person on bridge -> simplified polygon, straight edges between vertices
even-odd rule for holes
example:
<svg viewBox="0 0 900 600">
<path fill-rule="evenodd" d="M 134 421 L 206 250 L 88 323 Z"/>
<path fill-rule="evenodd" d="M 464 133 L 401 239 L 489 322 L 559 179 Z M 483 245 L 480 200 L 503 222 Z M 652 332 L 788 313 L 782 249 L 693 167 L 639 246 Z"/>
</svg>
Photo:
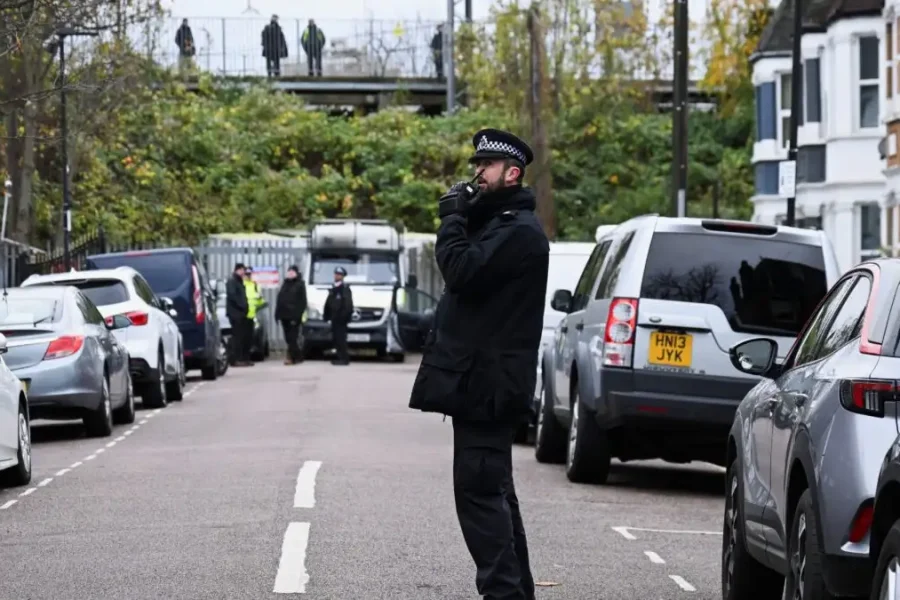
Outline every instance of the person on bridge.
<svg viewBox="0 0 900 600">
<path fill-rule="evenodd" d="M 348 333 L 347 329 L 354 309 L 352 293 L 349 286 L 343 281 L 347 273 L 343 267 L 337 266 L 334 271 L 334 283 L 328 294 L 324 307 L 323 314 L 324 321 L 330 321 L 333 343 L 336 353 L 336 358 L 332 361 L 333 365 L 345 366 L 349 364 Z"/>
<path fill-rule="evenodd" d="M 279 77 L 281 60 L 289 55 L 286 40 L 283 31 L 280 27 L 277 15 L 273 15 L 269 24 L 263 29 L 261 38 L 262 54 L 266 59 L 268 77 Z"/>
<path fill-rule="evenodd" d="M 184 18 L 175 36 L 175 43 L 179 50 L 179 69 L 184 73 L 190 69 L 192 60 L 196 53 L 192 31 L 188 23 L 188 19 Z"/>
<path fill-rule="evenodd" d="M 245 266 L 238 262 L 234 268 L 232 277 L 228 281 L 226 285 L 226 314 L 231 325 L 232 334 L 231 338 L 230 359 L 234 366 L 247 366 L 252 364 L 247 353 L 250 347 L 247 330 L 252 337 L 252 322 L 247 317 L 249 307 L 244 280 Z"/>
<path fill-rule="evenodd" d="M 276 302 L 275 317 L 282 325 L 288 349 L 288 354 L 284 364 L 292 365 L 303 361 L 302 349 L 298 343 L 298 339 L 301 333 L 302 322 L 303 316 L 307 308 L 306 288 L 298 267 L 293 265 L 288 268 L 285 281 L 278 293 Z"/>
<path fill-rule="evenodd" d="M 436 70 L 436 77 L 439 79 L 443 79 L 443 36 L 444 24 L 439 24 L 431 42 L 432 55 Z"/>
<path fill-rule="evenodd" d="M 478 592 L 488 600 L 533 600 L 535 592 L 524 526 L 513 482 L 512 446 L 517 427 L 530 415 L 542 327 L 550 245 L 535 214 L 536 202 L 533 192 L 522 185 L 526 165 L 533 161 L 533 152 L 526 143 L 510 133 L 493 129 L 480 130 L 473 138 L 475 151 L 470 160 L 477 170 L 477 188 L 467 181 L 454 185 L 440 200 L 438 210 L 441 219 L 434 254 L 445 285 L 411 393 L 409 408 L 451 416 L 454 433 L 453 483 L 457 515 L 467 547 L 476 565 L 475 581 Z"/>
<path fill-rule="evenodd" d="M 325 46 L 326 40 L 325 36 L 321 29 L 317 26 L 314 20 L 310 19 L 307 27 L 301 37 L 301 44 L 307 56 L 309 72 L 310 77 L 317 76 L 322 77 L 322 53 Z"/>
</svg>

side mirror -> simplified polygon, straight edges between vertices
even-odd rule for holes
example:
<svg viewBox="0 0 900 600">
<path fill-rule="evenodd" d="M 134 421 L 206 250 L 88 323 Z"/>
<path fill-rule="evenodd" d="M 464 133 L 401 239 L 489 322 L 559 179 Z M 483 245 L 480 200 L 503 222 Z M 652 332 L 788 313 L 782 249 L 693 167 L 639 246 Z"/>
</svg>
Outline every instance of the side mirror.
<svg viewBox="0 0 900 600">
<path fill-rule="evenodd" d="M 174 303 L 171 298 L 167 297 L 159 297 L 159 300 L 162 307 L 167 310 L 174 308 Z"/>
<path fill-rule="evenodd" d="M 732 365 L 740 371 L 752 375 L 765 376 L 773 376 L 778 347 L 776 341 L 766 338 L 754 338 L 740 343 L 732 347 L 729 351 L 729 355 Z"/>
<path fill-rule="evenodd" d="M 4 334 L 0 333 L 0 354 L 4 354 L 8 352 L 8 344 L 6 336 Z"/>
<path fill-rule="evenodd" d="M 410 274 L 407 280 L 406 287 L 413 288 L 413 289 L 417 288 L 418 282 L 417 275 L 415 274 Z"/>
<path fill-rule="evenodd" d="M 565 313 L 571 312 L 572 300 L 572 295 L 570 291 L 562 289 L 554 291 L 551 301 L 551 306 L 554 310 Z"/>
</svg>

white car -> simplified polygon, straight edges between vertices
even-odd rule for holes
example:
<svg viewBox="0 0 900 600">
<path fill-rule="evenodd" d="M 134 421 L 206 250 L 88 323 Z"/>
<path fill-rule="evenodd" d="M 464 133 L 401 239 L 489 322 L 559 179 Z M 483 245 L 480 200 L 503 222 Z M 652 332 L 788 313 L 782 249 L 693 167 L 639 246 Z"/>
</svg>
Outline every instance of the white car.
<svg viewBox="0 0 900 600">
<path fill-rule="evenodd" d="M 4 359 L 0 358 L 0 487 L 11 487 L 27 485 L 32 477 L 30 420 L 27 405 L 26 393 L 21 382 L 9 369 Z M 0 355 L 7 353 L 7 341 L 4 335 L 0 333 Z"/>
<path fill-rule="evenodd" d="M 130 371 L 136 394 L 141 396 L 145 407 L 165 407 L 168 402 L 182 400 L 185 380 L 182 336 L 173 317 L 175 313 L 171 300 L 157 297 L 141 274 L 131 267 L 124 266 L 113 269 L 68 272 L 48 275 L 32 275 L 22 283 L 22 287 L 42 285 L 69 285 L 77 288 L 94 303 L 108 322 L 116 315 L 126 316 L 133 326 L 113 331 L 116 338 L 127 348 L 130 358 Z"/>
</svg>

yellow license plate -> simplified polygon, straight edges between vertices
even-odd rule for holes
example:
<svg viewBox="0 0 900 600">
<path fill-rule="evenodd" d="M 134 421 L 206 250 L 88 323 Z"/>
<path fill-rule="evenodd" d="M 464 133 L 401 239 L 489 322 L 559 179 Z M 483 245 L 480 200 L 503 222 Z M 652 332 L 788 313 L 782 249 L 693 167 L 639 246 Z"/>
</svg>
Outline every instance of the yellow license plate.
<svg viewBox="0 0 900 600">
<path fill-rule="evenodd" d="M 692 336 L 688 334 L 683 334 L 655 331 L 651 333 L 648 360 L 650 364 L 675 367 L 690 367 L 692 360 Z"/>
</svg>

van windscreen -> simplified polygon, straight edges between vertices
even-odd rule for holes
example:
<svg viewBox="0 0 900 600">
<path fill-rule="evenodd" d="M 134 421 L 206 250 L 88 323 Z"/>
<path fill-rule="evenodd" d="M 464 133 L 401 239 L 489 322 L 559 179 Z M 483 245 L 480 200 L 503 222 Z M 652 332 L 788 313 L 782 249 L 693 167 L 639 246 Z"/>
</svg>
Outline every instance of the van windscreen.
<svg viewBox="0 0 900 600">
<path fill-rule="evenodd" d="M 822 248 L 818 246 L 766 239 L 708 234 L 655 233 L 652 239 L 641 287 L 641 298 L 716 305 L 722 310 L 735 332 L 796 336 L 827 291 L 828 287 Z"/>
<path fill-rule="evenodd" d="M 160 253 L 142 253 L 115 255 L 106 255 L 94 256 L 89 259 L 93 266 L 98 269 L 110 269 L 122 266 L 132 267 L 140 273 L 147 281 L 153 291 L 158 294 L 179 289 L 191 276 L 189 262 L 185 254 L 176 252 L 164 252 Z"/>
</svg>

